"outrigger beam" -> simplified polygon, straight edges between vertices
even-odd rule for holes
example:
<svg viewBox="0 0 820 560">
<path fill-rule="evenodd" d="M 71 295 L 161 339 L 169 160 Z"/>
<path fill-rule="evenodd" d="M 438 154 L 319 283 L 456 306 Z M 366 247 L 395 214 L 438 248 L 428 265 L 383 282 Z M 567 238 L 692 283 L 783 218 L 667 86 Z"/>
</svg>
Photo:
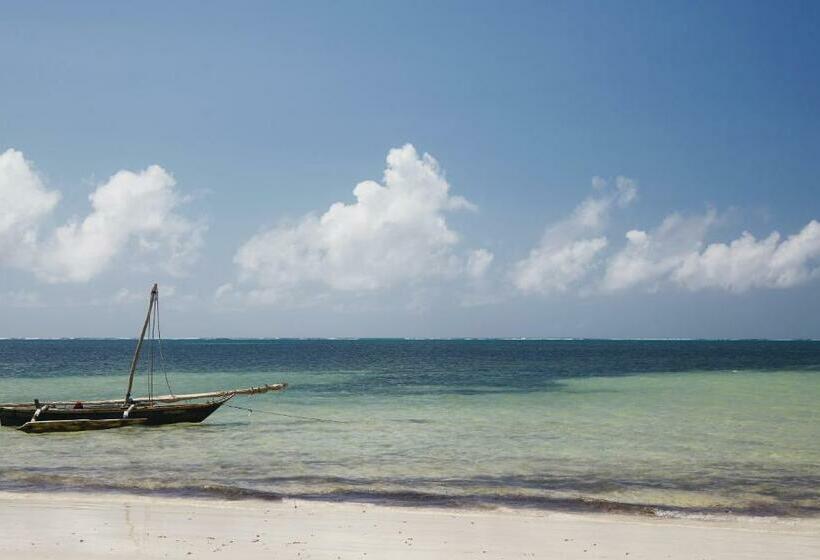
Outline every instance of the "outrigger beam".
<svg viewBox="0 0 820 560">
<path fill-rule="evenodd" d="M 179 395 L 167 395 L 155 397 L 149 400 L 156 402 L 171 403 L 180 401 L 210 398 L 216 398 L 231 397 L 239 395 L 248 395 L 261 394 L 273 391 L 280 391 L 286 388 L 287 384 L 284 383 L 280 384 L 268 384 L 260 386 L 248 388 L 189 394 Z M 133 400 L 136 402 L 147 402 L 148 399 L 138 398 Z"/>
<path fill-rule="evenodd" d="M 287 383 L 279 383 L 275 384 L 267 384 L 248 388 L 178 395 L 167 395 L 155 397 L 151 399 L 145 398 L 134 398 L 130 400 L 134 403 L 156 402 L 167 403 L 172 403 L 181 401 L 211 398 L 217 399 L 225 397 L 231 397 L 239 395 L 251 395 L 283 390 L 287 388 Z M 126 402 L 122 400 L 96 400 L 92 401 L 82 401 L 84 405 L 120 405 Z M 73 405 L 76 401 L 52 401 L 54 402 L 42 403 L 45 406 Z M 32 407 L 32 403 L 5 403 L 0 405 L 3 407 Z"/>
</svg>

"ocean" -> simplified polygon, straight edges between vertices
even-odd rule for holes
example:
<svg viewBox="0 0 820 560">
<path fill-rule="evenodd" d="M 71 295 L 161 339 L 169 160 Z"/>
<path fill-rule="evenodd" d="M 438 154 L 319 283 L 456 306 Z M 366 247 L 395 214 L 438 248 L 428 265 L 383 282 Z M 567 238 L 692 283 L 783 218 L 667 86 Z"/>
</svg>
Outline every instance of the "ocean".
<svg viewBox="0 0 820 560">
<path fill-rule="evenodd" d="M 473 508 L 495 507 L 638 512 L 656 515 L 750 515 L 815 516 L 820 514 L 820 341 L 521 340 L 208 340 L 165 340 L 162 345 L 163 365 L 154 376 L 154 393 L 168 393 L 165 379 L 176 393 L 244 387 L 265 383 L 288 382 L 287 392 L 235 399 L 201 424 L 31 436 L 7 427 L 0 429 L 0 491 L 51 492 L 125 492 L 239 499 L 292 497 L 306 499 Z M 123 396 L 134 340 L 0 340 L 0 402 L 107 398 Z M 135 394 L 147 391 L 147 376 L 139 375 Z"/>
</svg>

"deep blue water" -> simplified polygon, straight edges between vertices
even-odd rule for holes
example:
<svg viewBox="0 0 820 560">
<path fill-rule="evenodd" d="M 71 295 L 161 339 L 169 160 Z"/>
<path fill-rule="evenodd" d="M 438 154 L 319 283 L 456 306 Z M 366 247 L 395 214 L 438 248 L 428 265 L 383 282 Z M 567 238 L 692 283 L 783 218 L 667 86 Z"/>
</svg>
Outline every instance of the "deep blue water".
<svg viewBox="0 0 820 560">
<path fill-rule="evenodd" d="M 418 385 L 461 386 L 480 380 L 482 385 L 501 383 L 504 387 L 526 389 L 550 379 L 561 378 L 621 375 L 664 372 L 747 370 L 820 370 L 820 341 L 582 340 L 418 340 L 372 339 L 335 340 L 319 339 L 232 340 L 228 339 L 166 340 L 162 344 L 167 369 L 182 372 L 231 372 L 304 371 L 329 372 L 366 370 L 370 375 L 362 387 L 371 390 L 383 384 L 387 388 Z M 49 377 L 71 375 L 106 375 L 127 370 L 136 343 L 132 340 L 108 339 L 62 339 L 58 340 L 0 340 L 0 377 Z"/>
</svg>

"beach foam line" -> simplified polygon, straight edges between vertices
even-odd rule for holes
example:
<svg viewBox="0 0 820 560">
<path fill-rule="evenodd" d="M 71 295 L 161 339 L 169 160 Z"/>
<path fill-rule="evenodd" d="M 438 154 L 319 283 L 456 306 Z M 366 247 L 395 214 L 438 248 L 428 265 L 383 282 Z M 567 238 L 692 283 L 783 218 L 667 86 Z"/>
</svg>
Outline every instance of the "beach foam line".
<svg viewBox="0 0 820 560">
<path fill-rule="evenodd" d="M 412 508 L 470 509 L 477 510 L 504 509 L 580 513 L 603 513 L 637 515 L 648 517 L 681 518 L 740 517 L 820 518 L 820 508 L 793 503 L 775 502 L 759 502 L 729 506 L 706 506 L 688 507 L 657 503 L 626 502 L 583 496 L 548 496 L 509 492 L 485 493 L 463 492 L 455 493 L 431 492 L 402 489 L 375 489 L 368 482 L 329 478 L 304 480 L 285 477 L 274 481 L 283 488 L 277 491 L 213 482 L 169 482 L 164 480 L 148 479 L 123 482 L 100 482 L 100 478 L 78 475 L 50 473 L 34 473 L 19 471 L 15 473 L 4 473 L 0 480 L 0 492 L 47 494 L 60 494 L 81 491 L 102 494 L 127 494 L 137 496 L 192 498 L 237 501 L 247 500 L 268 501 L 280 501 L 284 499 L 337 503 L 364 503 Z M 309 487 L 311 482 L 315 488 L 294 489 L 288 482 L 294 482 Z"/>
</svg>

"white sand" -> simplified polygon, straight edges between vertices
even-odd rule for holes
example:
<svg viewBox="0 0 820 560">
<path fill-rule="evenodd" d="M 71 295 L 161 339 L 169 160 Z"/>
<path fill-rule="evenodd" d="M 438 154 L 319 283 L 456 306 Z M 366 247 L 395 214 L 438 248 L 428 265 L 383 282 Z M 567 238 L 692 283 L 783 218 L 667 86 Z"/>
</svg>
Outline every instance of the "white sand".
<svg viewBox="0 0 820 560">
<path fill-rule="evenodd" d="M 427 508 L 423 509 L 295 501 L 273 502 L 247 501 L 239 502 L 105 495 L 34 494 L 0 493 L 0 558 L 58 558 L 62 560 L 106 558 L 254 558 L 343 559 L 459 558 L 504 559 L 539 558 L 572 559 L 614 558 L 623 559 L 820 559 L 820 519 L 798 520 L 751 518 L 719 520 L 661 519 L 609 514 L 586 515 L 523 511 L 461 511 Z"/>
</svg>

